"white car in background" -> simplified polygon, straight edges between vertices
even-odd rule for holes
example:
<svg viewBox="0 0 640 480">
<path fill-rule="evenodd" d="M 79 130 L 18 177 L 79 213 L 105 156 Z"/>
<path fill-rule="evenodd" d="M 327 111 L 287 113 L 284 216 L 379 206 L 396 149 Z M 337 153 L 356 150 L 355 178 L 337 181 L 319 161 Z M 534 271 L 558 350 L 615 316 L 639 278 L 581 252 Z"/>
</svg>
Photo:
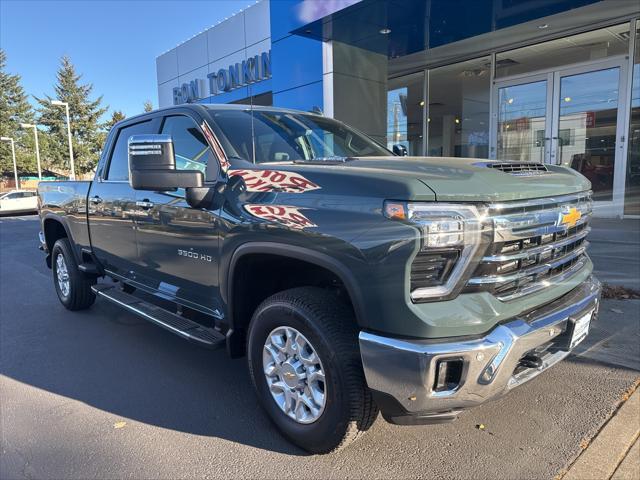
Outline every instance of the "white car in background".
<svg viewBox="0 0 640 480">
<path fill-rule="evenodd" d="M 0 194 L 0 214 L 17 213 L 37 212 L 38 208 L 37 199 L 37 192 L 24 190 L 14 190 L 12 191 Z"/>
</svg>

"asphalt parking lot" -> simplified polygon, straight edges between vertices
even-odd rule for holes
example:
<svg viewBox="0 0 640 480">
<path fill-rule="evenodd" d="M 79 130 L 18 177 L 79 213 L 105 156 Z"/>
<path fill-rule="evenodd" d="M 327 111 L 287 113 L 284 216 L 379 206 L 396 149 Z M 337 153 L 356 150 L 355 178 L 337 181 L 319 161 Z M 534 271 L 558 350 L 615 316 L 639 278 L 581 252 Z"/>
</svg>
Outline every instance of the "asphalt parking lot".
<svg viewBox="0 0 640 480">
<path fill-rule="evenodd" d="M 260 410 L 251 388 L 244 360 L 230 360 L 223 351 L 211 352 L 196 347 L 99 299 L 88 312 L 66 312 L 55 296 L 50 273 L 37 247 L 38 217 L 0 218 L 0 382 L 1 478 L 355 478 L 468 478 L 551 479 L 579 455 L 582 443 L 594 435 L 615 409 L 620 399 L 640 375 L 640 300 L 603 301 L 601 316 L 590 335 L 573 356 L 502 399 L 463 414 L 455 424 L 399 428 L 380 419 L 360 441 L 341 453 L 323 456 L 309 456 L 283 439 Z M 596 261 L 597 268 L 605 268 L 606 257 Z"/>
</svg>

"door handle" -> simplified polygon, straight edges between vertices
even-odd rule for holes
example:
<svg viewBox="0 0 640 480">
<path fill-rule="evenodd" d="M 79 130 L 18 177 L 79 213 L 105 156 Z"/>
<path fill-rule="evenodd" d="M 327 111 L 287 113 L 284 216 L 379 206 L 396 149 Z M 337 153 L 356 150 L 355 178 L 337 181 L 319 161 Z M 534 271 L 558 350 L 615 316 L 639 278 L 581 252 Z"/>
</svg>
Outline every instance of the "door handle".
<svg viewBox="0 0 640 480">
<path fill-rule="evenodd" d="M 153 207 L 154 207 L 154 203 L 149 201 L 145 199 L 146 200 L 140 201 L 136 201 L 136 206 L 140 207 L 144 209 L 149 209 Z"/>
<path fill-rule="evenodd" d="M 97 204 L 99 204 L 103 202 L 103 200 L 97 194 L 96 196 L 89 198 L 90 203 Z"/>
</svg>

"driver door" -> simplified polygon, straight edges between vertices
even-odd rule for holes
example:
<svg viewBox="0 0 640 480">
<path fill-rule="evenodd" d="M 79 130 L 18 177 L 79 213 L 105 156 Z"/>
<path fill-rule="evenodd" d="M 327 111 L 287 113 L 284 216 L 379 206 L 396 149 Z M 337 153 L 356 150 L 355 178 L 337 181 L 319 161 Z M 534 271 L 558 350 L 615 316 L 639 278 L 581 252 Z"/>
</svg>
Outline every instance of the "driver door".
<svg viewBox="0 0 640 480">
<path fill-rule="evenodd" d="M 150 289 L 176 303 L 219 317 L 221 310 L 218 275 L 219 265 L 219 221 L 217 211 L 191 208 L 186 202 L 184 188 L 171 192 L 137 191 L 137 206 L 143 210 L 135 219 L 141 267 L 139 280 Z M 204 171 L 208 181 L 216 181 L 218 173 L 218 163 L 199 126 L 198 119 L 185 115 L 170 115 L 163 118 L 161 133 L 172 135 L 177 169 Z"/>
</svg>

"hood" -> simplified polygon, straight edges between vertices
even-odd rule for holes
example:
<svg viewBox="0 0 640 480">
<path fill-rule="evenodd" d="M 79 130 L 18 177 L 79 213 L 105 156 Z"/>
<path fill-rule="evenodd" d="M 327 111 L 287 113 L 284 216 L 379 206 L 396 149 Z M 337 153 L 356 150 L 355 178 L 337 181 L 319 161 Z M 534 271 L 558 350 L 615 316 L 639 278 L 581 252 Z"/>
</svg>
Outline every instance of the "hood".
<svg viewBox="0 0 640 480">
<path fill-rule="evenodd" d="M 356 171 L 365 176 L 368 174 L 410 178 L 422 182 L 434 192 L 437 201 L 477 201 L 488 202 L 520 200 L 569 194 L 591 189 L 591 183 L 581 174 L 570 168 L 551 165 L 546 165 L 547 171 L 532 175 L 517 175 L 487 166 L 493 163 L 521 163 L 519 162 L 500 162 L 478 159 L 447 157 L 406 157 L 390 156 L 388 157 L 363 157 L 350 159 L 344 162 L 328 162 L 326 166 L 319 167 L 317 162 L 307 165 L 303 161 L 294 165 L 302 170 L 309 168 L 314 170 L 321 169 L 348 171 L 352 173 Z"/>
</svg>

